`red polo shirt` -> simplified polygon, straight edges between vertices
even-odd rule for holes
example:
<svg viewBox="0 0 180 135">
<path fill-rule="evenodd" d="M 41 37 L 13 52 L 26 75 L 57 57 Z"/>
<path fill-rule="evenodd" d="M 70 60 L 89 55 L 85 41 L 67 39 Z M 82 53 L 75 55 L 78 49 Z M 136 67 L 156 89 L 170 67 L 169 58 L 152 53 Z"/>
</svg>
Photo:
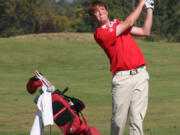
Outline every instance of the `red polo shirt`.
<svg viewBox="0 0 180 135">
<path fill-rule="evenodd" d="M 130 34 L 128 30 L 119 36 L 117 38 L 116 33 L 116 26 L 121 23 L 120 21 L 115 19 L 111 21 L 110 25 L 105 25 L 96 28 L 96 32 L 94 33 L 94 37 L 96 41 L 104 50 L 110 61 L 111 67 L 111 72 L 116 73 L 117 71 L 126 70 L 136 69 L 138 67 L 142 65 L 146 65 L 146 63 L 144 59 L 144 57 L 140 49 Z"/>
</svg>

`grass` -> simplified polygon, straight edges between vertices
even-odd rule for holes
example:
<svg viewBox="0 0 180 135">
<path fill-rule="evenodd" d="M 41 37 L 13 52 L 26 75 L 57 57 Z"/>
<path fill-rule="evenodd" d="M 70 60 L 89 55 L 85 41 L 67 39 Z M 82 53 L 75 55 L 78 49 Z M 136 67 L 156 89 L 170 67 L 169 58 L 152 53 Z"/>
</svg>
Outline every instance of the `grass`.
<svg viewBox="0 0 180 135">
<path fill-rule="evenodd" d="M 1 74 L 0 83 L 0 135 L 24 135 L 29 134 L 33 121 L 36 110 L 36 106 L 33 102 L 34 95 L 29 95 L 26 91 L 26 84 L 28 79 L 33 75 L 32 71 L 37 69 L 45 75 L 57 88 L 62 89 L 68 86 L 70 88 L 68 95 L 80 98 L 86 104 L 86 108 L 83 112 L 87 119 L 89 125 L 96 127 L 103 135 L 108 135 L 110 130 L 111 106 L 111 80 L 112 76 L 109 70 L 109 63 L 103 51 L 96 44 L 92 39 L 88 40 L 87 35 L 83 34 L 79 35 L 67 33 L 66 37 L 75 35 L 75 38 L 71 38 L 64 40 L 56 38 L 53 39 L 51 34 L 25 36 L 21 37 L 0 39 L 0 76 Z M 180 110 L 179 106 L 180 102 L 179 94 L 180 82 L 180 43 L 150 42 L 144 42 L 140 40 L 136 40 L 144 53 L 150 75 L 149 108 L 144 123 L 144 129 L 145 135 L 180 135 Z M 61 133 L 57 126 L 53 126 L 53 135 L 58 135 Z M 45 127 L 45 135 L 49 135 L 49 128 Z M 128 128 L 126 128 L 125 135 L 128 135 Z M 87 40 L 82 40 L 83 35 Z"/>
</svg>

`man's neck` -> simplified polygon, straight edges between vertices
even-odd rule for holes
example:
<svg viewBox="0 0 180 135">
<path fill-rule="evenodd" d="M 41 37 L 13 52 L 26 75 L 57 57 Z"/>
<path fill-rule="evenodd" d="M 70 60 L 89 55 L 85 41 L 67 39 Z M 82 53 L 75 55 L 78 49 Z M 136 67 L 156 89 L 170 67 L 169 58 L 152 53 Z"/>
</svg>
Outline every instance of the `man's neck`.
<svg viewBox="0 0 180 135">
<path fill-rule="evenodd" d="M 107 25 L 110 25 L 110 20 L 109 19 L 105 22 L 101 22 L 100 21 L 99 26 Z"/>
</svg>

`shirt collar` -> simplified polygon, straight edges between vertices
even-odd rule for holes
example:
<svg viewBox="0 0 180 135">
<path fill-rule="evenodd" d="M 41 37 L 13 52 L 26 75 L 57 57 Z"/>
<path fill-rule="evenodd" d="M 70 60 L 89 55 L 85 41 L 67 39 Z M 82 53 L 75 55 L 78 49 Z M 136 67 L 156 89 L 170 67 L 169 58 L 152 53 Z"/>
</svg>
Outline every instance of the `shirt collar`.
<svg viewBox="0 0 180 135">
<path fill-rule="evenodd" d="M 113 26 L 117 21 L 117 19 L 113 19 L 112 22 L 111 20 L 109 25 L 103 25 L 100 27 L 104 28 L 107 28 L 108 27 L 112 28 Z"/>
</svg>

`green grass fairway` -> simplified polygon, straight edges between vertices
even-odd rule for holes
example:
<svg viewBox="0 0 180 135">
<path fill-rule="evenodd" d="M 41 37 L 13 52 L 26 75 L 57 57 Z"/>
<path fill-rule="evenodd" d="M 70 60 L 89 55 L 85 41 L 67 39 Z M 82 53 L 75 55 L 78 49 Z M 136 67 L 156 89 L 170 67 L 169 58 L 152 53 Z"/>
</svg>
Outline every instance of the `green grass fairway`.
<svg viewBox="0 0 180 135">
<path fill-rule="evenodd" d="M 0 39 L 0 119 L 0 135 L 28 135 L 31 128 L 36 111 L 36 106 L 33 102 L 35 95 L 29 95 L 26 91 L 26 84 L 28 80 L 33 74 L 33 70 L 38 70 L 44 74 L 57 88 L 62 89 L 66 87 L 70 88 L 68 95 L 76 97 L 82 100 L 86 104 L 86 108 L 83 112 L 87 119 L 88 124 L 95 127 L 104 135 L 109 135 L 110 129 L 111 107 L 111 81 L 112 75 L 109 71 L 109 61 L 100 47 L 93 40 L 60 40 L 52 38 L 53 34 L 48 36 L 52 39 L 33 38 L 8 38 Z M 150 42 L 145 42 L 138 40 L 137 41 L 145 56 L 148 65 L 147 68 L 150 74 L 149 108 L 144 123 L 144 129 L 145 135 L 180 135 L 180 43 Z M 52 135 L 63 135 L 56 125 L 52 127 L 53 132 Z M 45 127 L 45 135 L 49 135 L 49 127 Z M 125 135 L 128 135 L 128 127 L 125 132 Z M 84 36 L 82 33 L 81 38 Z"/>
</svg>

